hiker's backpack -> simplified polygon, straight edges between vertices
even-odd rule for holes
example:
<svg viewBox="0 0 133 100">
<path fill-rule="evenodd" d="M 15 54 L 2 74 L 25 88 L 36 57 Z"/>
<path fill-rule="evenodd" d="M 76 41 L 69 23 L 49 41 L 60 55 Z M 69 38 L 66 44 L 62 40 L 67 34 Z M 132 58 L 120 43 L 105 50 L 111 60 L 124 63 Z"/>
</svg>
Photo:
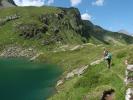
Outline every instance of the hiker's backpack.
<svg viewBox="0 0 133 100">
<path fill-rule="evenodd" d="M 103 58 L 107 60 L 108 59 L 112 59 L 112 54 L 110 53 L 108 53 L 106 57 Z"/>
<path fill-rule="evenodd" d="M 108 53 L 108 59 L 112 59 L 112 54 L 110 53 Z"/>
</svg>

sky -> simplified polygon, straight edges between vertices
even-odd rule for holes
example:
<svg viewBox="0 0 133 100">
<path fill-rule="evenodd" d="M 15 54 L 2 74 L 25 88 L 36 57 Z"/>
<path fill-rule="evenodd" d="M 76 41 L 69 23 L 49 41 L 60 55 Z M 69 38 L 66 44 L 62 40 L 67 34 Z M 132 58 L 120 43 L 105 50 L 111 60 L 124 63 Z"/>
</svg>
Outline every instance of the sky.
<svg viewBox="0 0 133 100">
<path fill-rule="evenodd" d="M 133 34 L 133 0 L 14 0 L 17 5 L 22 6 L 39 6 L 46 5 L 50 6 L 65 7 L 75 7 L 79 9 L 81 14 L 82 19 L 87 20 L 89 20 L 95 24 L 100 26 L 104 28 L 105 29 L 113 31 L 125 30 L 129 32 L 131 34 Z"/>
</svg>

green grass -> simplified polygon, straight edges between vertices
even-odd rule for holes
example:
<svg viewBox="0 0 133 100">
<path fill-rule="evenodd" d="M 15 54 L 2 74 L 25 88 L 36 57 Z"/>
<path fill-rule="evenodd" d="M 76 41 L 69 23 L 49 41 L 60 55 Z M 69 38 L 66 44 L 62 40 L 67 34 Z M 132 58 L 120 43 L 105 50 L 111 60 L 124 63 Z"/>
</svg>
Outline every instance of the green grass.
<svg viewBox="0 0 133 100">
<path fill-rule="evenodd" d="M 60 8 L 54 7 L 45 6 L 43 7 L 20 7 L 6 8 L 0 9 L 0 19 L 3 18 L 7 17 L 5 16 L 10 16 L 16 14 L 20 15 L 20 18 L 13 21 L 7 22 L 5 25 L 1 26 L 0 27 L 0 46 L 1 48 L 6 45 L 13 44 L 13 43 L 27 47 L 32 45 L 33 46 L 40 49 L 45 50 L 47 47 L 42 46 L 42 42 L 47 36 L 45 32 L 43 35 L 42 33 L 43 38 L 39 39 L 25 39 L 19 36 L 19 32 L 15 31 L 17 30 L 16 27 L 17 26 L 24 23 L 25 24 L 34 23 L 38 25 L 43 25 L 44 23 L 43 24 L 40 20 L 39 22 L 39 17 L 40 15 L 49 14 L 55 14 L 63 12 L 64 11 Z M 94 32 L 92 31 L 92 27 L 86 26 L 87 30 L 85 33 L 83 29 L 82 32 L 78 32 L 72 28 L 77 28 L 80 26 L 85 27 L 82 24 L 78 26 L 75 25 L 78 23 L 82 23 L 82 20 L 78 19 L 75 18 L 78 18 L 73 16 L 78 16 L 79 11 L 76 9 L 73 8 L 65 10 L 67 11 L 65 12 L 70 14 L 65 14 L 65 16 L 61 21 L 55 18 L 49 19 L 51 20 L 51 24 L 49 25 L 49 29 L 54 26 L 61 27 L 60 30 L 59 35 L 63 38 L 63 42 L 62 40 L 61 43 L 66 44 L 81 44 L 81 43 L 89 41 L 90 42 L 100 44 L 98 43 L 103 43 L 104 38 L 102 33 L 100 32 L 97 33 L 96 36 L 93 36 Z M 111 33 L 105 32 L 104 34 L 108 35 L 111 36 L 115 37 L 115 35 L 117 35 L 118 38 L 119 36 L 123 34 L 115 34 L 113 33 L 110 35 Z M 125 38 L 128 38 L 128 36 L 127 36 L 123 35 L 125 36 L 120 40 L 123 41 L 124 41 Z M 51 35 L 49 37 L 53 35 L 54 34 L 49 32 L 51 31 L 48 31 L 47 34 Z M 62 24 L 64 21 L 66 24 Z M 66 25 L 67 23 L 69 25 Z M 69 29 L 67 28 L 68 26 L 69 28 Z M 131 36 L 130 38 L 132 39 Z M 49 46 L 52 47 L 54 46 Z M 90 34 L 90 38 L 89 36 Z M 100 41 L 99 39 L 100 37 Z M 78 20 L 80 21 L 77 21 Z M 118 40 L 119 42 L 119 39 Z"/>
<path fill-rule="evenodd" d="M 107 45 L 107 48 L 111 48 L 110 49 L 113 54 L 113 64 L 110 70 L 107 68 L 106 63 L 107 62 L 103 62 L 99 64 L 94 66 L 90 66 L 86 73 L 79 77 L 76 77 L 67 81 L 62 85 L 59 87 L 58 88 L 58 89 L 60 92 L 52 96 L 49 100 L 61 100 L 59 99 L 66 100 L 83 100 L 81 99 L 90 100 L 99 100 L 104 90 L 113 89 L 115 90 L 115 100 L 125 100 L 125 95 L 126 87 L 124 82 L 126 66 L 124 65 L 124 61 L 128 55 L 129 50 L 131 52 L 129 48 L 131 48 L 130 46 L 124 47 L 113 47 L 115 46 L 108 47 Z M 91 50 L 90 51 L 92 51 L 90 57 L 89 54 L 87 52 L 83 52 L 83 51 L 88 50 L 89 53 L 89 47 L 88 48 L 84 48 L 82 52 L 82 50 L 78 51 L 74 51 L 76 52 L 80 55 L 80 59 L 84 59 L 80 63 L 84 62 L 83 63 L 88 64 L 86 63 L 85 63 L 86 59 L 88 60 L 88 63 L 92 61 L 90 59 L 89 61 L 87 58 L 87 54 L 90 58 L 91 55 L 91 58 L 93 54 L 97 53 L 99 59 L 101 57 L 100 54 L 102 51 L 96 47 L 95 48 L 96 51 Z M 69 55 L 67 53 L 65 57 L 69 56 L 71 58 L 70 55 L 71 55 L 69 52 Z M 96 60 L 96 56 L 92 59 L 95 60 Z M 86 57 L 85 59 L 84 57 L 86 53 Z M 69 63 L 71 63 L 67 61 L 67 65 Z M 100 46 L 99 48 L 101 48 Z M 98 50 L 96 50 L 97 48 Z M 82 53 L 82 57 L 81 55 Z M 77 55 L 76 57 L 78 57 Z M 57 58 L 57 55 L 56 56 Z"/>
<path fill-rule="evenodd" d="M 133 77 L 133 72 L 129 72 L 128 77 Z"/>
<path fill-rule="evenodd" d="M 60 12 L 64 11 L 59 8 L 53 7 L 49 7 L 45 6 L 43 7 L 20 7 L 6 8 L 0 9 L 0 18 L 5 18 L 6 16 L 10 16 L 16 14 L 20 15 L 20 18 L 13 21 L 6 22 L 5 25 L 1 26 L 0 27 L 0 49 L 2 49 L 6 46 L 11 44 L 15 44 L 20 45 L 24 47 L 31 47 L 31 46 L 35 47 L 40 50 L 45 51 L 53 48 L 57 46 L 56 44 L 48 46 L 42 46 L 42 41 L 48 37 L 48 36 L 51 37 L 53 33 L 49 33 L 51 32 L 49 31 L 46 33 L 42 33 L 42 38 L 40 39 L 33 39 L 35 38 L 29 39 L 25 39 L 19 36 L 19 32 L 16 27 L 21 24 L 23 23 L 25 24 L 34 23 L 38 25 L 42 25 L 44 23 L 40 22 L 39 17 L 40 15 L 49 14 L 53 14 L 62 13 Z M 63 37 L 63 40 L 61 44 L 62 46 L 62 43 L 67 44 L 80 44 L 82 43 L 82 39 L 81 35 L 76 33 L 74 30 L 70 29 L 64 29 L 66 30 L 61 30 L 59 33 L 60 36 Z M 50 26 L 48 27 L 55 26 L 61 26 L 61 22 L 60 21 L 56 22 L 56 18 L 54 19 L 53 17 L 53 20 Z M 71 16 L 65 15 L 65 17 L 69 17 Z M 65 18 L 62 20 L 66 21 Z M 71 18 L 68 18 L 68 22 L 69 20 Z M 63 28 L 64 28 L 67 26 L 65 25 Z"/>
<path fill-rule="evenodd" d="M 39 59 L 39 61 L 43 62 L 47 62 L 57 64 L 60 66 L 63 66 L 61 67 L 65 70 L 69 70 L 69 71 L 77 67 L 80 67 L 81 66 L 90 64 L 92 61 L 96 60 L 102 56 L 100 55 L 103 49 L 101 48 L 89 45 L 87 46 L 86 46 L 83 48 L 82 49 L 80 48 L 74 51 L 69 51 L 71 50 L 66 51 L 56 52 L 57 53 L 50 52 L 46 54 L 46 53 L 42 55 L 40 55 L 38 59 Z"/>
<path fill-rule="evenodd" d="M 21 16 L 19 19 L 13 21 L 7 22 L 4 26 L 0 26 L 0 46 L 12 44 L 14 43 L 17 44 L 24 46 L 31 46 L 31 44 L 37 47 L 41 48 L 42 46 L 40 42 L 42 40 L 28 39 L 30 40 L 26 39 L 28 40 L 19 37 L 18 33 L 16 33 L 16 29 L 15 29 L 18 24 L 23 23 L 38 23 L 38 24 L 40 23 L 38 19 L 38 17 L 42 14 L 44 14 L 59 13 L 61 10 L 57 8 L 53 7 L 16 7 L 18 8 L 15 7 L 11 8 L 6 8 L 0 9 L 0 18 L 5 18 L 7 16 L 13 15 L 17 13 L 17 14 Z"/>
</svg>

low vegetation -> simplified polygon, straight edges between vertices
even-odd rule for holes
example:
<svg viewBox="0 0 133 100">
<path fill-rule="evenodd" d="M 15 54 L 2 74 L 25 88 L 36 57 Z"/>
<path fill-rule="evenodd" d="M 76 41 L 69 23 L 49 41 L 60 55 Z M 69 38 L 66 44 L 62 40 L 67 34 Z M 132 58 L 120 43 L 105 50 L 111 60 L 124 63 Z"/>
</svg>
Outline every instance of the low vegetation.
<svg viewBox="0 0 133 100">
<path fill-rule="evenodd" d="M 116 91 L 115 94 L 115 100 L 125 100 L 125 96 L 126 86 L 124 82 L 125 76 L 126 65 L 124 65 L 124 61 L 125 61 L 128 55 L 128 52 L 130 52 L 130 49 L 133 48 L 132 46 L 126 47 L 125 46 L 119 47 L 113 47 L 115 46 L 108 47 L 108 46 L 106 47 L 111 49 L 110 50 L 113 54 L 113 60 L 111 69 L 109 69 L 107 68 L 107 64 L 104 60 L 103 62 L 99 64 L 94 66 L 90 66 L 87 71 L 83 75 L 79 77 L 75 77 L 72 79 L 67 81 L 62 85 L 58 87 L 58 93 L 51 97 L 49 100 L 59 100 L 60 98 L 64 100 L 83 100 L 81 99 L 88 100 L 99 100 L 100 96 L 101 97 L 104 90 L 113 89 Z M 80 52 L 83 50 L 81 50 L 77 52 L 80 56 L 80 59 L 84 59 L 83 61 L 86 65 L 87 63 L 84 62 L 85 59 L 88 61 L 88 65 L 90 61 L 88 58 L 89 54 L 87 53 L 83 53 L 81 54 L 86 54 L 86 56 L 84 55 L 81 56 Z M 92 55 L 96 53 L 98 53 L 97 56 L 94 57 L 93 60 L 97 60 L 94 58 L 100 59 L 102 51 L 99 48 L 99 50 L 91 52 Z M 89 49 L 87 48 L 86 49 L 89 53 Z M 82 61 L 80 62 L 81 64 L 82 62 Z M 97 47 L 100 48 L 102 47 Z M 97 49 L 96 47 L 95 49 Z M 71 55 L 70 53 L 69 55 Z"/>
</svg>

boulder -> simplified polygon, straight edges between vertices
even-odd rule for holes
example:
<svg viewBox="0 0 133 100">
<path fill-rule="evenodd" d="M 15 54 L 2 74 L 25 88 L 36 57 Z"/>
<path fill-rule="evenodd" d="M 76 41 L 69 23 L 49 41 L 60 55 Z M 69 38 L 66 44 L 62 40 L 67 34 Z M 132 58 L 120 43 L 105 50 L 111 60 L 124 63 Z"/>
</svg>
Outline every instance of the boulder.
<svg viewBox="0 0 133 100">
<path fill-rule="evenodd" d="M 88 65 L 78 68 L 75 69 L 68 73 L 65 78 L 67 80 L 74 77 L 76 75 L 80 76 L 81 75 L 85 72 L 88 67 Z"/>
<path fill-rule="evenodd" d="M 127 70 L 132 71 L 133 71 L 133 65 L 128 65 L 127 68 Z"/>
<path fill-rule="evenodd" d="M 62 80 L 59 80 L 56 85 L 56 87 L 57 87 L 63 84 L 64 82 L 63 78 Z"/>
<path fill-rule="evenodd" d="M 125 100 L 133 100 L 133 88 L 128 88 L 127 92 L 126 90 L 126 95 Z"/>
</svg>

